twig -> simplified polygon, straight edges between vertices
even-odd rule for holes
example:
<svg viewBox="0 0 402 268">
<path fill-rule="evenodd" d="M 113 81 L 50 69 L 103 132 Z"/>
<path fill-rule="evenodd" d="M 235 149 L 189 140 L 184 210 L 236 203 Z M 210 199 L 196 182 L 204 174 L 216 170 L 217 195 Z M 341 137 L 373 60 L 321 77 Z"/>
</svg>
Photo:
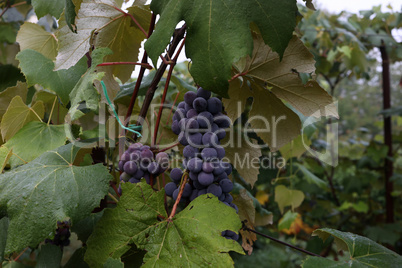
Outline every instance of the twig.
<svg viewBox="0 0 402 268">
<path fill-rule="evenodd" d="M 160 150 L 157 152 L 163 152 L 175 147 L 179 145 L 181 143 L 179 142 L 176 143 L 166 148 Z"/>
<path fill-rule="evenodd" d="M 116 198 L 115 196 L 114 196 L 110 193 L 108 193 L 108 196 L 111 198 L 117 203 L 119 202 Z"/>
<path fill-rule="evenodd" d="M 139 65 L 145 67 L 147 69 L 153 69 L 153 68 L 150 64 L 146 63 L 130 62 L 104 62 L 106 63 L 102 63 L 96 66 L 104 66 L 121 65 Z"/>
<path fill-rule="evenodd" d="M 149 35 L 147 33 L 142 27 L 139 23 L 134 17 L 132 14 L 128 13 L 127 13 L 119 8 L 114 6 L 112 7 L 125 15 L 123 16 L 130 16 L 130 17 L 137 26 L 144 34 L 148 39 Z"/>
<path fill-rule="evenodd" d="M 29 247 L 26 247 L 14 260 L 14 261 L 18 261 L 18 260 Z"/>
<path fill-rule="evenodd" d="M 239 73 L 235 75 L 228 81 L 229 83 L 235 79 L 241 76 L 243 76 L 247 74 L 249 72 L 247 71 L 245 72 Z"/>
<path fill-rule="evenodd" d="M 281 244 L 287 246 L 291 248 L 299 251 L 312 256 L 318 257 L 322 257 L 322 256 L 308 251 L 297 247 L 282 241 L 272 237 L 259 232 L 248 228 L 246 227 L 244 227 L 243 230 L 249 231 L 264 237 Z"/>
<path fill-rule="evenodd" d="M 175 215 L 177 208 L 178 205 L 182 196 L 185 186 L 188 180 L 188 172 L 184 172 L 181 185 L 180 186 L 180 190 L 178 194 L 177 198 L 172 209 L 172 211 L 168 219 L 168 221 L 172 221 L 172 219 Z"/>
</svg>

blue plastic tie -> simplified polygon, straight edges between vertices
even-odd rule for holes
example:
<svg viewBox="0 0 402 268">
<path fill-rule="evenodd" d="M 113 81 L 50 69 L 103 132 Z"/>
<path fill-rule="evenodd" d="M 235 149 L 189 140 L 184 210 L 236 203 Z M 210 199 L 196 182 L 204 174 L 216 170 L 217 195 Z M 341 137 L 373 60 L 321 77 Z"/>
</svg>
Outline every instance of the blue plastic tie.
<svg viewBox="0 0 402 268">
<path fill-rule="evenodd" d="M 128 125 L 128 127 L 124 126 L 120 120 L 118 115 L 115 109 L 114 105 L 111 101 L 108 95 L 106 87 L 103 81 L 101 81 L 102 88 L 107 101 L 115 116 L 115 117 L 122 128 L 131 132 L 135 133 L 137 136 L 142 137 L 141 133 L 135 130 L 141 130 L 142 128 L 141 124 L 140 126 L 139 126 L 131 124 L 132 125 Z"/>
</svg>

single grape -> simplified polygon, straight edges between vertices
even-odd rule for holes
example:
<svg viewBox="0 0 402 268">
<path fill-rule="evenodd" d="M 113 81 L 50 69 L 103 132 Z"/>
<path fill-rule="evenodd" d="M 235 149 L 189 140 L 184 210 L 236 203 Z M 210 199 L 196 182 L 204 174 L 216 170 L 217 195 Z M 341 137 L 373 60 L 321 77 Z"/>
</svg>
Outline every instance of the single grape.
<svg viewBox="0 0 402 268">
<path fill-rule="evenodd" d="M 230 163 L 224 162 L 222 162 L 222 164 L 227 175 L 230 175 L 232 171 L 232 167 Z"/>
<path fill-rule="evenodd" d="M 138 168 L 137 164 L 133 161 L 127 161 L 124 165 L 123 167 L 124 171 L 125 172 L 131 175 L 134 175 L 136 172 Z"/>
<path fill-rule="evenodd" d="M 204 160 L 207 160 L 211 161 L 217 158 L 217 153 L 216 149 L 212 148 L 205 148 L 201 151 L 201 155 Z"/>
<path fill-rule="evenodd" d="M 176 183 L 172 182 L 170 182 L 166 184 L 164 188 L 165 188 L 165 191 L 166 195 L 172 197 L 173 193 L 177 188 Z"/>
<path fill-rule="evenodd" d="M 202 168 L 203 162 L 201 159 L 197 158 L 193 158 L 188 161 L 187 166 L 188 170 L 192 171 L 190 172 L 198 173 L 200 172 Z"/>
<path fill-rule="evenodd" d="M 185 107 L 185 101 L 184 103 L 183 101 L 179 103 L 177 107 L 178 108 L 184 109 Z"/>
<path fill-rule="evenodd" d="M 220 174 L 215 177 L 215 182 L 219 182 L 224 179 L 228 179 L 228 175 L 224 172 Z"/>
<path fill-rule="evenodd" d="M 192 158 L 196 157 L 199 153 L 199 152 L 198 148 L 196 148 L 190 145 L 187 145 L 183 150 L 183 156 L 186 158 Z"/>
<path fill-rule="evenodd" d="M 126 161 L 119 161 L 118 167 L 120 171 L 123 171 L 124 166 L 125 162 Z"/>
<path fill-rule="evenodd" d="M 207 193 L 207 189 L 199 189 L 198 194 L 198 196 L 202 195 Z"/>
<path fill-rule="evenodd" d="M 194 181 L 197 181 L 198 179 L 198 173 L 195 173 L 190 171 L 189 174 L 190 179 Z"/>
<path fill-rule="evenodd" d="M 138 169 L 137 171 L 133 176 L 134 178 L 139 179 L 143 178 L 143 177 L 145 173 L 142 169 Z"/>
<path fill-rule="evenodd" d="M 221 159 L 225 156 L 225 149 L 221 146 L 217 145 L 219 146 L 214 146 L 217 152 L 217 156 L 220 160 Z"/>
<path fill-rule="evenodd" d="M 199 129 L 199 125 L 197 120 L 192 118 L 188 119 L 186 126 L 186 129 L 193 129 L 197 130 Z"/>
<path fill-rule="evenodd" d="M 200 172 L 198 176 L 198 179 L 199 183 L 205 186 L 207 186 L 213 183 L 214 179 L 214 178 L 213 174 L 210 173 Z"/>
<path fill-rule="evenodd" d="M 176 120 L 172 122 L 171 128 L 173 133 L 177 135 L 180 133 L 180 129 L 179 124 L 177 120 Z"/>
<path fill-rule="evenodd" d="M 151 160 L 153 159 L 153 154 L 151 150 L 146 148 L 147 149 L 142 150 L 141 153 L 141 159 L 144 160 L 144 159 Z"/>
<path fill-rule="evenodd" d="M 212 184 L 210 185 L 209 185 L 207 189 L 207 193 L 210 193 L 216 196 L 216 197 L 220 197 L 218 196 L 222 195 L 222 190 L 220 186 L 216 184 Z"/>
<path fill-rule="evenodd" d="M 226 197 L 224 193 L 223 193 L 217 198 L 222 202 L 226 201 L 225 200 L 225 196 Z"/>
<path fill-rule="evenodd" d="M 189 110 L 193 109 L 193 106 L 186 103 L 185 104 L 185 111 L 186 113 L 185 116 Z"/>
<path fill-rule="evenodd" d="M 184 198 L 190 197 L 191 193 L 192 193 L 192 189 L 191 185 L 187 183 L 188 184 L 185 184 L 183 192 L 182 197 L 186 197 Z"/>
<path fill-rule="evenodd" d="M 200 88 L 198 88 L 197 92 L 197 96 L 200 97 L 204 98 L 206 100 L 210 98 L 211 94 L 211 92 L 202 88 L 201 86 Z"/>
<path fill-rule="evenodd" d="M 238 207 L 233 203 L 228 204 L 237 211 L 235 212 L 238 213 Z"/>
<path fill-rule="evenodd" d="M 230 126 L 231 122 L 228 116 L 221 114 L 223 113 L 219 113 L 215 115 L 214 116 L 214 122 L 221 128 L 228 128 Z"/>
<path fill-rule="evenodd" d="M 199 190 L 204 189 L 207 187 L 203 185 L 198 182 L 198 180 L 194 180 L 196 181 L 193 181 L 193 184 L 194 188 Z"/>
<path fill-rule="evenodd" d="M 193 201 L 198 195 L 198 191 L 200 190 L 196 189 L 193 189 L 191 194 L 189 198 L 190 201 Z"/>
<path fill-rule="evenodd" d="M 185 103 L 189 104 L 187 105 L 192 105 L 193 103 L 193 102 L 197 96 L 197 94 L 195 92 L 189 91 L 184 94 L 184 99 Z"/>
<path fill-rule="evenodd" d="M 230 194 L 226 193 L 225 195 L 225 199 L 224 202 L 231 203 L 233 202 L 233 198 Z"/>
<path fill-rule="evenodd" d="M 197 117 L 197 121 L 199 125 L 200 128 L 205 128 L 212 129 L 213 120 L 213 116 L 210 112 L 206 111 L 202 111 L 204 112 L 200 112 Z"/>
<path fill-rule="evenodd" d="M 222 112 L 222 104 L 221 100 L 215 97 L 211 97 L 213 98 L 208 99 L 207 104 L 207 109 L 210 113 L 215 114 Z"/>
<path fill-rule="evenodd" d="M 170 177 L 176 184 L 180 182 L 183 174 L 182 170 L 179 168 L 173 168 L 170 173 Z"/>
<path fill-rule="evenodd" d="M 212 163 L 214 164 L 214 168 L 213 173 L 215 176 L 219 176 L 220 174 L 224 173 L 224 170 L 221 164 L 221 161 L 213 161 Z M 225 174 L 226 176 L 226 173 Z"/>
<path fill-rule="evenodd" d="M 191 109 L 186 113 L 186 117 L 189 118 L 197 117 L 198 113 L 195 109 Z"/>
<path fill-rule="evenodd" d="M 166 170 L 169 166 L 169 157 L 167 153 L 163 152 L 159 152 L 155 157 L 155 160 L 159 165 L 162 169 Z"/>
<path fill-rule="evenodd" d="M 130 154 L 130 160 L 133 161 L 138 162 L 141 158 L 141 151 L 139 150 L 137 150 L 135 151 Z"/>
<path fill-rule="evenodd" d="M 199 112 L 206 111 L 207 106 L 207 102 L 204 98 L 198 97 L 193 101 L 193 106 L 196 111 Z"/>
<path fill-rule="evenodd" d="M 226 133 L 225 129 L 222 128 L 221 130 L 221 128 L 215 132 L 219 140 L 221 140 L 225 138 L 226 134 Z"/>
<path fill-rule="evenodd" d="M 183 118 L 184 118 L 186 114 L 186 113 L 185 109 L 181 108 L 177 109 L 173 116 L 173 120 L 181 121 L 179 120 Z"/>
<path fill-rule="evenodd" d="M 124 162 L 132 160 L 130 158 L 130 153 L 126 152 L 124 152 L 121 156 L 120 160 Z"/>
<path fill-rule="evenodd" d="M 189 136 L 188 133 L 182 131 L 178 136 L 178 140 L 181 144 L 185 146 L 189 144 L 188 139 L 187 141 L 187 136 Z M 200 134 L 199 132 L 198 134 Z"/>
<path fill-rule="evenodd" d="M 143 145 L 140 149 L 141 151 L 150 150 L 150 146 L 146 145 Z"/>
<path fill-rule="evenodd" d="M 200 147 L 202 144 L 202 134 L 200 133 L 193 133 L 195 134 L 190 134 L 188 137 L 188 143 L 186 144 L 181 144 L 183 145 L 187 145 L 189 144 L 194 147 Z"/>
<path fill-rule="evenodd" d="M 177 199 L 179 192 L 179 188 L 177 188 L 177 189 L 173 191 L 172 197 L 175 201 Z"/>
<path fill-rule="evenodd" d="M 148 172 L 154 175 L 156 175 L 157 174 L 159 170 L 159 166 L 157 162 L 151 162 L 148 166 Z"/>
<path fill-rule="evenodd" d="M 211 162 L 203 162 L 202 167 L 202 171 L 206 173 L 212 173 L 214 169 L 214 164 Z"/>
<path fill-rule="evenodd" d="M 219 141 L 217 135 L 215 133 L 211 132 L 208 132 L 203 135 L 202 140 L 203 145 L 207 146 L 214 147 L 218 146 Z"/>
<path fill-rule="evenodd" d="M 221 187 L 223 192 L 226 193 L 228 193 L 232 191 L 233 187 L 233 183 L 228 179 L 222 179 L 219 183 L 220 187 Z"/>
</svg>

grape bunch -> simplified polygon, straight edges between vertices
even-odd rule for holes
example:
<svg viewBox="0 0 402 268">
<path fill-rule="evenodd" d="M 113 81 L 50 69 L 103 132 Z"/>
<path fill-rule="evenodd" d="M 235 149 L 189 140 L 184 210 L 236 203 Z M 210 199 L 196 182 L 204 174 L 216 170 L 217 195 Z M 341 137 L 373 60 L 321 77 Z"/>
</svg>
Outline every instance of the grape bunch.
<svg viewBox="0 0 402 268">
<path fill-rule="evenodd" d="M 130 145 L 126 151 L 122 154 L 119 163 L 119 168 L 122 172 L 120 176 L 120 181 L 122 182 L 139 183 L 142 178 L 144 178 L 149 185 L 151 176 L 152 175 L 155 177 L 163 173 L 169 166 L 169 156 L 164 152 L 158 152 L 155 157 L 149 146 L 139 143 L 135 143 Z M 121 188 L 119 185 L 119 194 L 121 194 Z"/>
<path fill-rule="evenodd" d="M 230 120 L 227 116 L 223 114 L 223 106 L 221 100 L 215 97 L 211 97 L 211 92 L 199 87 L 196 93 L 189 91 L 184 96 L 184 101 L 178 104 L 178 108 L 173 116 L 172 130 L 178 137 L 179 142 L 185 146 L 183 152 L 184 159 L 183 166 L 189 173 L 190 182 L 184 186 L 181 202 L 191 201 L 198 196 L 208 193 L 215 195 L 220 201 L 233 208 L 238 212 L 237 206 L 231 202 L 234 200 L 230 193 L 233 188 L 233 184 L 228 177 L 232 171 L 232 166 L 228 163 L 221 160 L 225 155 L 225 150 L 219 143 L 226 135 L 225 129 L 230 126 Z M 171 171 L 171 176 L 172 182 L 166 184 L 165 188 L 166 194 L 176 200 L 180 189 L 179 185 L 183 173 L 181 169 L 176 168 Z M 227 238 L 238 239 L 238 235 L 234 236 L 230 231 L 225 231 L 221 234 Z"/>
<path fill-rule="evenodd" d="M 59 246 L 62 250 L 64 246 L 68 246 L 70 244 L 70 240 L 69 239 L 71 235 L 70 230 L 70 225 L 68 221 L 64 221 L 62 222 L 58 221 L 57 224 L 58 227 L 57 227 L 55 236 L 54 236 L 53 240 L 49 239 L 47 239 L 46 238 L 45 243 L 47 243 L 58 246 Z"/>
</svg>

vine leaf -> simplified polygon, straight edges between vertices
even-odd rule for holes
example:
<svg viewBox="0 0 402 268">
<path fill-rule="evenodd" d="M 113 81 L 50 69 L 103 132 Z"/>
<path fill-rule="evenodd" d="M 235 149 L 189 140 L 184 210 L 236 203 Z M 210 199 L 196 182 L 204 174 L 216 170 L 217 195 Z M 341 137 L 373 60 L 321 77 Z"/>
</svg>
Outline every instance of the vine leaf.
<svg viewBox="0 0 402 268">
<path fill-rule="evenodd" d="M 4 260 L 4 253 L 6 244 L 7 232 L 9 223 L 9 219 L 6 217 L 4 217 L 0 219 L 0 262 L 3 262 Z"/>
<path fill-rule="evenodd" d="M 4 169 L 12 155 L 12 150 L 10 150 L 7 148 L 3 146 L 1 147 L 0 148 L 0 174 L 2 173 Z"/>
<path fill-rule="evenodd" d="M 258 145 L 255 141 L 241 135 L 240 143 L 238 143 L 238 139 L 234 139 L 230 140 L 230 135 L 227 135 L 221 142 L 223 145 L 229 142 L 235 143 L 231 146 L 225 146 L 226 155 L 225 156 L 229 159 L 231 163 L 243 179 L 253 187 L 255 182 L 258 180 L 259 171 L 260 167 L 259 160 L 262 155 L 261 149 L 257 147 Z M 250 165 L 251 162 L 254 165 Z"/>
<path fill-rule="evenodd" d="M 252 57 L 247 57 L 235 65 L 236 70 L 235 74 L 245 74 L 249 78 L 260 84 L 265 84 L 270 91 L 278 97 L 290 103 L 296 109 L 306 116 L 313 115 L 317 117 L 321 115 L 339 117 L 336 111 L 332 110 L 333 99 L 324 89 L 320 87 L 316 81 L 309 81 L 304 85 L 299 77 L 298 73 L 313 73 L 315 70 L 315 61 L 313 56 L 297 36 L 293 36 L 288 45 L 281 61 L 278 55 L 266 44 L 260 35 L 254 34 L 254 49 Z M 326 112 L 325 107 L 329 108 Z"/>
<path fill-rule="evenodd" d="M 81 110 L 90 110 L 96 112 L 98 111 L 99 105 L 100 96 L 94 85 L 94 80 L 101 80 L 104 76 L 105 72 L 98 72 L 96 68 L 98 64 L 102 63 L 105 56 L 110 54 L 113 52 L 108 48 L 96 48 L 92 53 L 92 64 L 85 74 L 77 83 L 70 93 L 71 106 L 69 110 L 69 114 L 72 121 L 77 119 L 84 115 L 84 112 Z"/>
<path fill-rule="evenodd" d="M 248 98 L 252 96 L 253 102 L 249 114 L 249 123 L 248 128 L 252 128 L 261 139 L 269 145 L 271 151 L 274 151 L 281 147 L 300 134 L 301 124 L 299 117 L 271 92 L 256 82 L 243 76 L 243 83 L 240 79 L 236 79 L 230 83 L 229 93 L 230 99 L 222 99 L 228 115 L 234 122 L 245 107 Z M 250 82 L 250 88 L 248 84 Z"/>
<path fill-rule="evenodd" d="M 44 115 L 44 104 L 40 101 L 36 102 L 31 108 L 25 104 L 20 96 L 15 96 L 11 101 L 9 105 L 5 114 L 4 114 L 0 124 L 1 130 L 1 134 L 4 140 L 9 140 L 13 136 L 26 124 L 32 121 L 37 121 L 42 119 Z"/>
<path fill-rule="evenodd" d="M 197 84 L 222 96 L 227 97 L 228 81 L 232 63 L 240 58 L 252 53 L 253 45 L 250 27 L 250 23 L 257 25 L 266 43 L 282 56 L 295 28 L 297 7 L 295 1 L 289 0 L 280 1 L 268 0 L 244 1 L 240 0 L 232 1 L 227 0 L 219 1 L 195 0 L 191 1 L 169 0 L 153 0 L 150 8 L 156 13 L 161 15 L 154 32 L 145 44 L 145 48 L 154 63 L 158 60 L 159 55 L 163 52 L 171 37 L 176 26 L 180 21 L 185 20 L 187 27 L 186 54 L 193 62 L 190 71 Z"/>
<path fill-rule="evenodd" d="M 40 18 L 48 14 L 52 15 L 58 19 L 63 11 L 65 3 L 65 1 L 63 0 L 54 0 L 50 1 L 46 0 L 32 0 L 32 5 L 35 11 L 35 14 Z"/>
<path fill-rule="evenodd" d="M 76 65 L 67 70 L 53 71 L 54 67 L 54 64 L 51 59 L 47 58 L 37 51 L 30 49 L 26 49 L 18 53 L 16 57 L 20 62 L 19 66 L 26 77 L 28 86 L 31 86 L 37 84 L 42 85 L 43 87 L 53 91 L 59 96 L 63 104 L 67 105 L 69 101 L 69 95 L 74 86 L 87 69 L 86 59 L 84 58 L 79 61 Z"/>
<path fill-rule="evenodd" d="M 300 158 L 311 144 L 311 140 L 306 136 L 308 135 L 299 135 L 299 136 L 292 140 L 290 143 L 286 144 L 280 148 L 281 155 L 286 161 L 294 157 Z"/>
<path fill-rule="evenodd" d="M 1 92 L 0 93 L 0 120 L 5 113 L 12 99 L 16 96 L 20 96 L 23 102 L 25 103 L 28 90 L 27 85 L 26 83 L 18 81 L 16 86 L 10 87 Z"/>
<path fill-rule="evenodd" d="M 28 246 L 35 247 L 43 240 L 51 237 L 57 226 L 57 221 L 71 220 L 72 225 L 90 215 L 93 208 L 99 205 L 99 201 L 108 193 L 109 182 L 112 178 L 105 167 L 101 164 L 80 167 L 72 165 L 79 148 L 69 144 L 43 154 L 31 162 L 0 175 L 0 207 L 9 219 L 9 225 L 5 250 L 5 255 L 21 250 Z"/>
<path fill-rule="evenodd" d="M 13 155 L 9 161 L 11 168 L 13 168 L 24 163 L 22 160 L 29 162 L 47 151 L 55 149 L 65 144 L 66 140 L 65 125 L 48 125 L 43 122 L 34 121 L 28 123 L 22 128 L 9 140 L 3 146 L 13 151 Z"/>
<path fill-rule="evenodd" d="M 275 187 L 275 202 L 277 202 L 280 210 L 283 215 L 284 209 L 284 207 L 288 206 L 292 206 L 292 210 L 300 206 L 303 201 L 305 196 L 303 192 L 298 190 L 291 190 L 287 188 L 283 185 L 279 185 Z"/>
<path fill-rule="evenodd" d="M 144 267 L 168 266 L 173 263 L 179 267 L 188 267 L 198 263 L 207 263 L 215 267 L 228 267 L 233 266 L 233 262 L 228 253 L 230 251 L 243 252 L 237 242 L 223 238 L 220 234 L 225 230 L 240 230 L 241 224 L 234 210 L 210 195 L 202 195 L 190 203 L 186 208 L 176 215 L 171 222 L 164 220 L 158 220 L 158 215 L 168 219 L 164 206 L 164 191 L 155 192 L 148 184 L 142 182 L 137 184 L 122 184 L 123 194 L 115 209 L 107 209 L 87 242 L 88 248 L 86 253 L 85 260 L 90 266 L 101 266 L 109 257 L 118 258 L 130 249 L 130 244 L 135 244 L 138 248 L 148 251 L 144 257 Z"/>
<path fill-rule="evenodd" d="M 377 268 L 384 267 L 398 267 L 402 261 L 402 256 L 382 246 L 367 238 L 352 233 L 344 232 L 328 228 L 314 230 L 313 235 L 320 237 L 324 241 L 331 236 L 335 237 L 335 242 L 339 250 L 349 251 L 350 255 L 350 260 L 346 262 L 329 260 L 324 258 L 310 257 L 305 260 L 302 266 L 305 268 L 316 267 L 373 267 Z"/>
<path fill-rule="evenodd" d="M 57 41 L 54 35 L 50 33 L 43 29 L 40 25 L 34 23 L 26 22 L 20 27 L 20 29 L 15 40 L 19 43 L 21 51 L 27 49 L 32 49 L 40 53 L 53 61 L 56 57 L 57 53 Z"/>
<path fill-rule="evenodd" d="M 46 244 L 41 246 L 40 251 L 37 257 L 37 262 L 36 267 L 59 267 L 62 257 L 63 252 L 61 251 L 59 246 L 54 245 L 50 244 Z"/>
<path fill-rule="evenodd" d="M 138 61 L 138 54 L 141 43 L 145 37 L 142 31 L 133 23 L 132 19 L 116 9 L 118 7 L 113 0 L 83 0 L 75 21 L 76 23 L 77 33 L 72 32 L 65 20 L 64 15 L 60 20 L 60 25 L 59 30 L 56 35 L 59 41 L 58 46 L 59 53 L 56 58 L 56 70 L 65 69 L 69 68 L 77 63 L 90 49 L 92 45 L 96 47 L 108 47 L 113 51 L 113 55 L 108 56 L 104 61 L 117 62 L 134 62 Z M 133 6 L 129 8 L 129 13 L 134 16 L 143 28 L 148 28 L 150 23 L 151 15 L 149 8 L 142 3 L 145 1 L 137 1 Z M 118 78 L 124 83 L 129 79 L 135 66 L 131 65 L 117 66 L 118 65 L 109 67 Z M 96 31 L 96 35 L 92 34 Z"/>
</svg>

